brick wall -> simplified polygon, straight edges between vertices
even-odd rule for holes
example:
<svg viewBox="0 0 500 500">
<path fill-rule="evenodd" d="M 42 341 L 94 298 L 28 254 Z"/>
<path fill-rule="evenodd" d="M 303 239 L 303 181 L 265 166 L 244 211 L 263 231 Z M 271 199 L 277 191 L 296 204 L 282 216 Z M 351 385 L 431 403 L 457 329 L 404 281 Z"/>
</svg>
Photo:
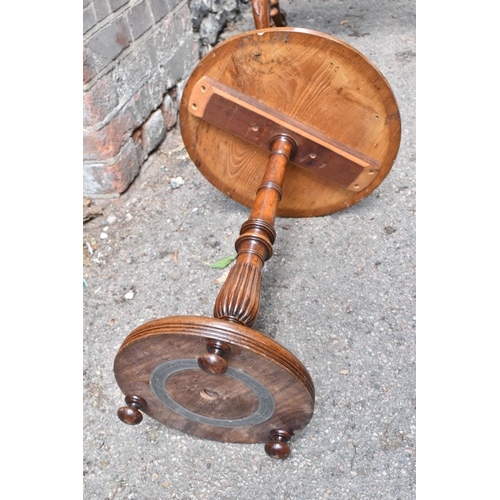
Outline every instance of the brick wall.
<svg viewBox="0 0 500 500">
<path fill-rule="evenodd" d="M 137 175 L 142 164 L 177 122 L 178 106 L 184 84 L 200 57 L 210 50 L 223 27 L 239 14 L 239 0 L 134 0 L 83 0 L 83 182 L 85 196 L 116 196 L 125 190 Z"/>
</svg>

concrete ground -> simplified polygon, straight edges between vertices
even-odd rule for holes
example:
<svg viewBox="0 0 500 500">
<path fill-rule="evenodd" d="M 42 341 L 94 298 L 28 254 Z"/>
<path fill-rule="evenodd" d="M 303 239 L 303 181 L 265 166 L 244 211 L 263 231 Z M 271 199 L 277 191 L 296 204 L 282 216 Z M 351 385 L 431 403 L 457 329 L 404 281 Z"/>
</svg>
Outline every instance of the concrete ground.
<svg viewBox="0 0 500 500">
<path fill-rule="evenodd" d="M 308 427 L 291 441 L 292 455 L 282 462 L 268 458 L 262 445 L 238 445 L 204 440 L 170 429 L 146 416 L 140 426 L 124 426 L 116 416 L 116 409 L 123 405 L 123 396 L 114 379 L 113 363 L 116 352 L 129 332 L 146 321 L 173 315 L 210 315 L 225 270 L 214 269 L 206 264 L 234 254 L 234 240 L 250 211 L 222 195 L 200 174 L 187 155 L 179 134 L 172 136 L 152 155 L 129 190 L 118 199 L 92 200 L 85 211 L 97 215 L 84 223 L 84 430 L 84 463 L 83 498 L 88 499 L 321 499 L 415 499 L 415 402 L 415 41 L 415 2 L 407 0 L 388 1 L 348 0 L 343 1 L 297 0 L 280 3 L 288 13 L 289 26 L 315 29 L 344 40 L 366 55 L 387 78 L 397 98 L 402 120 L 402 143 L 393 169 L 374 193 L 349 209 L 328 216 L 308 219 L 276 219 L 275 255 L 264 267 L 262 307 L 254 328 L 267 334 L 297 355 L 310 372 L 316 387 L 316 410 Z M 253 28 L 249 4 L 240 22 L 230 28 L 222 38 Z M 175 188 L 171 181 L 179 176 L 184 183 Z"/>
</svg>

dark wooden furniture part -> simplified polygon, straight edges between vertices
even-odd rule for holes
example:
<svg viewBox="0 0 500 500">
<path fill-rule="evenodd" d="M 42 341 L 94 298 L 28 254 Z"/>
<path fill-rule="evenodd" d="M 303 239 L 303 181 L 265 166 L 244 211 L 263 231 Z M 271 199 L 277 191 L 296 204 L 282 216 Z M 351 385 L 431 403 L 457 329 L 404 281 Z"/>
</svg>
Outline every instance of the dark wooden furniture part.
<svg viewBox="0 0 500 500">
<path fill-rule="evenodd" d="M 265 335 L 250 328 L 258 315 L 263 266 L 273 253 L 275 217 L 307 217 L 324 215 L 348 208 L 370 194 L 386 177 L 395 160 L 400 142 L 400 119 L 397 104 L 387 81 L 365 57 L 349 45 L 327 34 L 285 26 L 285 16 L 275 0 L 253 0 L 253 12 L 257 29 L 231 38 L 213 49 L 197 66 L 185 87 L 180 110 L 181 134 L 190 157 L 202 174 L 219 190 L 252 210 L 236 241 L 237 258 L 215 301 L 213 318 L 192 316 L 168 317 L 144 324 L 128 335 L 117 353 L 114 366 L 116 381 L 125 395 L 126 405 L 117 411 L 121 421 L 133 425 L 142 422 L 142 412 L 168 426 L 201 438 L 238 443 L 266 443 L 265 452 L 273 458 L 286 458 L 291 451 L 287 442 L 308 424 L 313 415 L 315 395 L 313 381 L 303 364 L 288 350 Z"/>
</svg>

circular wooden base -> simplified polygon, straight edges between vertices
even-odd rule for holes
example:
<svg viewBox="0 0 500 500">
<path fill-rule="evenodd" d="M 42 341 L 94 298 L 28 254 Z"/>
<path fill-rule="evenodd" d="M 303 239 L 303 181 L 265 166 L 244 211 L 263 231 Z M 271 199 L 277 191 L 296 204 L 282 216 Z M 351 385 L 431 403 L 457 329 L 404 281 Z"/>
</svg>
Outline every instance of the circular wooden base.
<svg viewBox="0 0 500 500">
<path fill-rule="evenodd" d="M 115 359 L 114 370 L 117 382 L 124 394 L 142 398 L 146 403 L 142 411 L 161 423 L 192 435 L 219 441 L 241 443 L 268 442 L 272 431 L 279 429 L 295 435 L 306 426 L 312 417 L 314 406 L 314 388 L 312 380 L 306 369 L 296 357 L 276 342 L 261 333 L 244 326 L 213 318 L 197 317 L 170 317 L 146 323 L 135 330 L 125 339 Z M 207 343 L 218 339 L 228 345 L 230 351 L 226 358 L 228 365 L 227 371 L 219 376 L 207 373 L 199 368 L 197 360 L 207 352 Z"/>
<path fill-rule="evenodd" d="M 325 215 L 351 206 L 370 194 L 388 174 L 396 157 L 400 141 L 400 119 L 397 104 L 387 81 L 366 57 L 347 44 L 328 35 L 308 30 L 292 28 L 273 28 L 252 31 L 236 36 L 218 45 L 201 61 L 192 74 L 184 90 L 180 111 L 180 128 L 187 152 L 202 174 L 219 190 L 236 201 L 248 207 L 252 206 L 268 160 L 269 152 L 249 143 L 194 116 L 189 112 L 188 103 L 193 87 L 201 77 L 207 76 L 300 122 L 319 131 L 323 134 L 380 162 L 381 167 L 373 182 L 359 192 L 348 191 L 292 163 L 288 166 L 283 188 L 283 196 L 277 211 L 278 216 L 301 217 Z"/>
</svg>

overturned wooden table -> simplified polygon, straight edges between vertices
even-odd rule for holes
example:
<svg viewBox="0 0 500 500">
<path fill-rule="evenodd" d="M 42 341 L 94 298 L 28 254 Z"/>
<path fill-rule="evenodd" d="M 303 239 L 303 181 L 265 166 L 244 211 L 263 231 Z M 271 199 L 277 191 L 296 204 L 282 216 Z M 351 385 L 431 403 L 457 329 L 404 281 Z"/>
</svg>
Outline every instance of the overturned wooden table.
<svg viewBox="0 0 500 500">
<path fill-rule="evenodd" d="M 367 58 L 344 42 L 322 33 L 287 27 L 272 27 L 248 32 L 230 39 L 216 47 L 200 62 L 187 83 L 181 103 L 180 117 L 182 137 L 190 157 L 202 174 L 221 192 L 251 209 L 250 217 L 242 226 L 236 242 L 237 258 L 215 301 L 214 317 L 184 316 L 162 318 L 142 325 L 129 334 L 118 351 L 114 367 L 116 379 L 125 396 L 126 405 L 118 410 L 119 419 L 128 424 L 141 423 L 144 413 L 164 424 L 189 434 L 213 440 L 238 443 L 264 443 L 267 454 L 274 458 L 286 458 L 291 451 L 287 441 L 306 427 L 313 415 L 315 398 L 313 381 L 303 364 L 288 350 L 262 333 L 251 329 L 259 310 L 262 266 L 272 255 L 275 236 L 274 217 L 308 217 L 325 215 L 348 208 L 370 194 L 387 176 L 396 158 L 400 141 L 400 119 L 396 100 L 386 80 Z"/>
</svg>

